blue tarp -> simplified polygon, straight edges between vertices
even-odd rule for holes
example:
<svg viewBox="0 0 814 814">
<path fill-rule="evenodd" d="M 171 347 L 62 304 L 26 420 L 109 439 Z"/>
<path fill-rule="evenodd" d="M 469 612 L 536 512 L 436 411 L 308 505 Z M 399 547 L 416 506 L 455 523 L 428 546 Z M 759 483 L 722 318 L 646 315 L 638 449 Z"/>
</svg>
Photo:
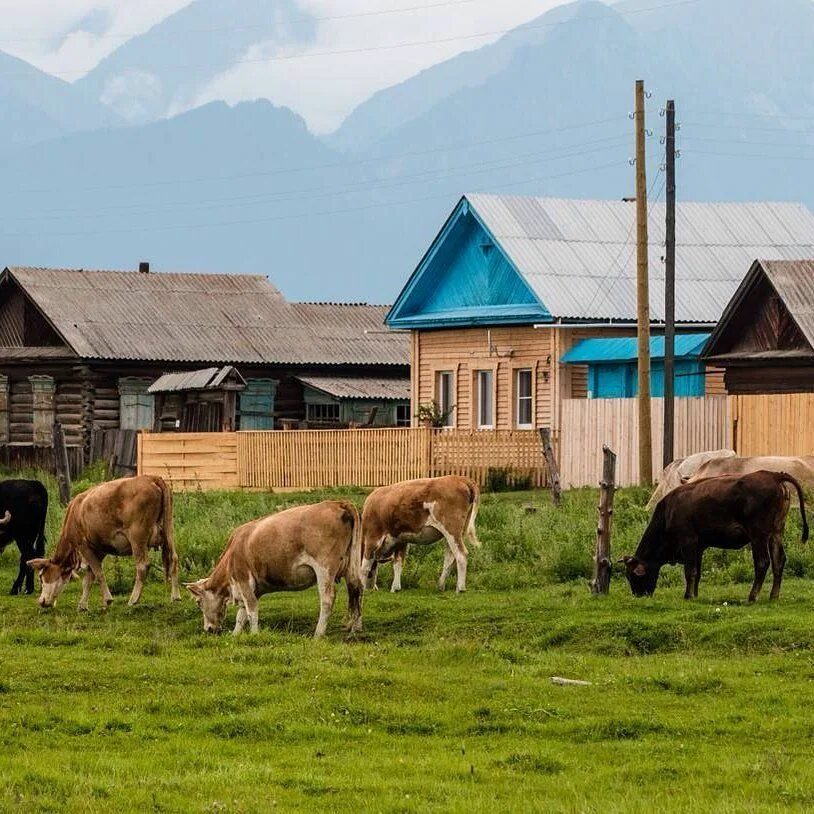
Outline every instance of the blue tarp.
<svg viewBox="0 0 814 814">
<path fill-rule="evenodd" d="M 582 340 L 562 356 L 560 361 L 567 364 L 607 364 L 636 361 L 638 357 L 637 342 L 636 337 L 620 337 L 618 338 L 592 338 Z M 710 334 L 704 333 L 675 335 L 675 358 L 680 359 L 699 358 L 702 350 Z M 664 336 L 653 336 L 650 341 L 651 360 L 664 359 Z"/>
</svg>

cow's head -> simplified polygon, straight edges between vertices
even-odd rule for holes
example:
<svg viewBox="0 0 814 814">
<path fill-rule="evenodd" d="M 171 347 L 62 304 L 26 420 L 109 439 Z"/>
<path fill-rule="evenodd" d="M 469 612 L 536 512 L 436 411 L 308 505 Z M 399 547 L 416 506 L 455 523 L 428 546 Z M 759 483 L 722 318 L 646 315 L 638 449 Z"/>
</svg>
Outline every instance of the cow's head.
<svg viewBox="0 0 814 814">
<path fill-rule="evenodd" d="M 625 566 L 627 579 L 634 597 L 650 596 L 654 593 L 659 575 L 659 566 L 641 560 L 635 556 L 625 556 L 620 560 Z"/>
<path fill-rule="evenodd" d="M 230 593 L 213 589 L 209 584 L 207 579 L 202 579 L 195 582 L 183 584 L 193 597 L 203 614 L 203 626 L 206 633 L 217 633 L 221 632 L 229 603 Z"/>
<path fill-rule="evenodd" d="M 43 608 L 52 607 L 56 604 L 57 598 L 64 588 L 77 574 L 73 563 L 58 564 L 47 558 L 36 558 L 27 561 L 27 565 L 38 571 L 41 582 L 41 593 L 37 603 Z"/>
</svg>

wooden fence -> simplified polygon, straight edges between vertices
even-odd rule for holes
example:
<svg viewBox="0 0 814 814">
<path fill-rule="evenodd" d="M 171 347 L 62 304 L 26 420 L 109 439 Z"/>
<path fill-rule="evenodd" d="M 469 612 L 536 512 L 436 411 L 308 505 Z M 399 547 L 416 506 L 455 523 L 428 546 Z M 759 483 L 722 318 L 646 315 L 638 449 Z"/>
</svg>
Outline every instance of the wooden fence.
<svg viewBox="0 0 814 814">
<path fill-rule="evenodd" d="M 617 486 L 627 486 L 639 483 L 638 446 L 638 408 L 636 399 L 574 399 L 564 401 L 558 444 L 560 471 L 563 488 L 597 485 L 602 471 L 602 445 L 607 444 L 617 455 Z M 731 431 L 727 397 L 675 399 L 675 457 L 679 458 L 696 452 L 730 447 Z M 652 403 L 653 453 L 653 473 L 656 478 L 662 469 L 663 424 L 663 399 L 654 399 Z"/>
<path fill-rule="evenodd" d="M 139 472 L 160 475 L 171 482 L 176 489 L 299 489 L 345 486 L 378 486 L 406 479 L 446 474 L 466 475 L 485 485 L 490 473 L 498 470 L 510 482 L 519 480 L 535 487 L 545 484 L 545 463 L 538 434 L 534 431 L 485 431 L 473 432 L 419 428 L 381 429 L 276 431 L 250 431 L 234 433 L 143 433 L 140 437 L 138 458 Z"/>
<path fill-rule="evenodd" d="M 729 398 L 731 419 L 733 428 L 733 447 L 740 456 L 765 455 L 788 455 L 793 456 L 814 454 L 814 393 L 796 394 L 733 396 Z"/>
</svg>

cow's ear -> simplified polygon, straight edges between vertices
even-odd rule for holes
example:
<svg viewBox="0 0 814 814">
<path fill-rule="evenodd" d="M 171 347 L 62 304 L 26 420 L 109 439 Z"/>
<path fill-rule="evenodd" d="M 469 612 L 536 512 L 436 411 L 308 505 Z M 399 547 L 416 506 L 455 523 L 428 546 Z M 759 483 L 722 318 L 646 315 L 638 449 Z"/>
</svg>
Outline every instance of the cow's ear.
<svg viewBox="0 0 814 814">
<path fill-rule="evenodd" d="M 193 596 L 200 597 L 203 591 L 203 585 L 201 581 L 195 581 L 197 582 L 185 583 L 184 582 L 184 586 Z"/>
<path fill-rule="evenodd" d="M 647 571 L 645 564 L 639 561 L 636 566 L 633 570 L 633 574 L 639 577 L 643 577 L 646 575 Z"/>
<path fill-rule="evenodd" d="M 40 570 L 44 568 L 50 564 L 50 560 L 45 558 L 33 558 L 35 559 L 28 560 L 26 564 L 30 567 L 36 570 Z"/>
</svg>

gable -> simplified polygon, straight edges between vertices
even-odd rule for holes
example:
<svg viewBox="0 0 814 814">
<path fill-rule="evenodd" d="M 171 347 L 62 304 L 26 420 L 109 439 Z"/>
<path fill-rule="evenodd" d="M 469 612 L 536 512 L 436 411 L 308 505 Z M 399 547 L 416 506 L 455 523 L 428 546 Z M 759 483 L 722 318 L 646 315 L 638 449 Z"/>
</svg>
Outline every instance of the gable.
<svg viewBox="0 0 814 814">
<path fill-rule="evenodd" d="M 463 199 L 414 273 L 386 320 L 391 327 L 422 328 L 487 324 L 523 324 L 552 321 L 549 312 L 540 302 L 505 253 L 468 204 Z"/>
<path fill-rule="evenodd" d="M 65 347 L 64 341 L 49 323 L 38 307 L 27 297 L 17 282 L 6 276 L 0 286 L 0 347 Z"/>
<path fill-rule="evenodd" d="M 811 346 L 781 297 L 757 263 L 744 283 L 740 296 L 733 299 L 733 307 L 727 310 L 718 329 L 714 334 L 705 352 L 706 356 L 719 356 L 726 355 L 743 357 L 758 353 L 782 351 L 791 352 L 811 352 Z"/>
</svg>

